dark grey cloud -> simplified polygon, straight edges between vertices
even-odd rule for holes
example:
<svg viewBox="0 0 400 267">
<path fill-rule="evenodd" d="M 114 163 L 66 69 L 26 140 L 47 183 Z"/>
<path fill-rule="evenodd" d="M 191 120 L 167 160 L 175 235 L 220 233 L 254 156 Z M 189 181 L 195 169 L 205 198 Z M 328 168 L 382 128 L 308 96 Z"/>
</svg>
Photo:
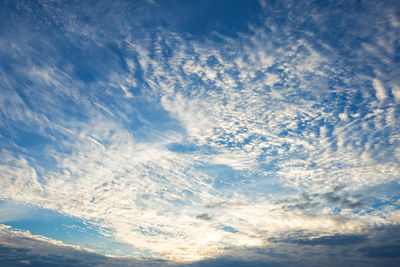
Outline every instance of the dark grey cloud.
<svg viewBox="0 0 400 267">
<path fill-rule="evenodd" d="M 326 206 L 334 206 L 338 208 L 360 209 L 366 206 L 373 201 L 371 197 L 365 195 L 360 193 L 350 192 L 344 191 L 345 187 L 343 184 L 342 186 L 333 187 L 332 191 L 324 193 L 315 193 L 301 192 L 298 198 L 285 199 L 277 201 L 277 204 L 283 204 L 283 208 L 286 210 L 306 210 L 311 211 Z"/>
<path fill-rule="evenodd" d="M 113 258 L 83 250 L 79 250 L 72 247 L 59 246 L 46 241 L 20 236 L 10 232 L 3 232 L 0 236 L 0 266 L 59 266 L 63 267 L 100 266 L 167 266 L 200 267 L 217 266 L 221 267 L 232 266 L 320 266 L 321 262 L 326 266 L 399 266 L 400 260 L 400 226 L 394 225 L 390 226 L 373 228 L 363 234 L 333 235 L 313 238 L 304 231 L 290 232 L 267 240 L 277 246 L 254 247 L 232 250 L 227 247 L 226 254 L 216 258 L 207 259 L 193 263 L 181 264 L 166 261 L 150 259 L 139 259 Z M 204 213 L 201 217 L 207 218 L 208 214 Z"/>
<path fill-rule="evenodd" d="M 117 258 L 109 257 L 85 250 L 77 249 L 73 247 L 58 245 L 46 241 L 18 235 L 11 232 L 4 232 L 0 231 L 0 266 L 14 267 L 25 266 L 47 266 L 70 267 L 106 266 L 114 267 L 121 266 L 148 266 L 173 265 L 173 263 L 168 263 L 161 260 L 138 260 L 127 258 Z"/>
<path fill-rule="evenodd" d="M 370 258 L 381 259 L 392 259 L 399 263 L 398 266 L 400 266 L 400 225 L 385 225 L 387 226 L 373 228 L 371 235 L 372 242 L 361 247 L 357 249 L 365 256 Z"/>
<path fill-rule="evenodd" d="M 259 254 L 271 255 L 271 251 L 277 251 L 286 255 L 286 259 L 291 259 L 295 256 L 306 266 L 320 266 L 317 262 L 327 262 L 327 266 L 337 266 L 341 265 L 348 266 L 400 266 L 400 225 L 386 225 L 383 226 L 366 229 L 361 233 L 357 234 L 340 234 L 318 237 L 314 237 L 309 233 L 302 231 L 288 232 L 272 238 L 268 238 L 268 241 L 277 245 L 275 248 L 259 248 L 253 251 Z"/>
<path fill-rule="evenodd" d="M 291 205 L 286 205 L 282 207 L 286 210 L 308 210 L 313 209 L 319 206 L 321 204 L 318 202 L 303 202 L 299 203 Z"/>
<path fill-rule="evenodd" d="M 208 209 L 217 209 L 221 208 L 237 206 L 241 206 L 246 205 L 246 203 L 238 201 L 222 201 L 220 202 L 208 204 L 205 207 Z"/>
<path fill-rule="evenodd" d="M 210 266 L 217 267 L 229 267 L 233 266 L 242 267 L 263 267 L 267 266 L 271 267 L 276 266 L 289 266 L 287 265 L 286 265 L 281 262 L 280 263 L 272 261 L 260 260 L 243 260 L 228 258 L 223 257 L 215 259 L 205 260 L 187 265 L 185 266 L 190 267 L 206 267 Z"/>
<path fill-rule="evenodd" d="M 325 236 L 316 238 L 304 239 L 288 239 L 280 240 L 270 239 L 269 241 L 273 242 L 277 242 L 294 243 L 300 245 L 309 245 L 313 246 L 317 245 L 332 246 L 339 246 L 352 245 L 362 243 L 367 241 L 368 239 L 366 235 L 334 235 L 330 236 Z"/>
<path fill-rule="evenodd" d="M 379 246 L 366 246 L 359 249 L 359 251 L 363 254 L 368 257 L 377 258 L 398 258 L 399 260 L 398 262 L 400 263 L 400 243 L 396 244 L 387 244 Z"/>
<path fill-rule="evenodd" d="M 195 217 L 198 219 L 209 221 L 213 219 L 212 218 L 209 214 L 205 213 L 203 213 L 198 215 Z"/>
<path fill-rule="evenodd" d="M 53 247 L 53 250 L 58 250 L 58 254 L 57 252 L 47 254 L 43 253 L 37 253 L 36 249 L 31 249 L 15 247 L 9 247 L 4 245 L 0 245 L 0 266 L 59 266 L 63 267 L 70 266 L 94 266 L 102 264 L 108 262 L 107 258 L 103 256 L 92 253 L 78 251 L 74 251 L 68 248 L 60 249 L 62 248 Z M 41 242 L 38 242 L 39 247 Z M 64 255 L 60 253 L 65 253 Z"/>
<path fill-rule="evenodd" d="M 351 209 L 355 210 L 362 209 L 367 209 L 371 207 L 381 207 L 397 201 L 397 197 L 399 189 L 399 184 L 396 182 L 390 182 L 390 183 L 373 186 L 368 186 L 358 191 L 352 191 L 351 186 L 343 184 L 332 188 L 331 191 L 322 193 L 308 192 L 304 191 L 299 193 L 298 197 L 296 197 L 281 199 L 275 202 L 277 204 L 281 204 L 285 210 L 298 210 L 312 212 L 318 214 L 319 210 L 324 207 L 334 207 L 340 209 Z"/>
</svg>

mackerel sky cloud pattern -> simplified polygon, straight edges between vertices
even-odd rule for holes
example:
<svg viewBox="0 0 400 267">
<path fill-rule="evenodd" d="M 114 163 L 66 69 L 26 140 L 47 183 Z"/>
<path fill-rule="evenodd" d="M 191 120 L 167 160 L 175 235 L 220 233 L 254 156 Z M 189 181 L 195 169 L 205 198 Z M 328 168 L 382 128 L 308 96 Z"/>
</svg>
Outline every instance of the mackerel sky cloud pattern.
<svg viewBox="0 0 400 267">
<path fill-rule="evenodd" d="M 0 5 L 0 253 L 0 263 L 12 266 L 26 265 L 93 266 L 154 266 L 162 265 L 197 266 L 316 266 L 321 265 L 384 266 L 400 264 L 400 122 L 400 6 L 397 1 L 174 1 L 3 1 Z"/>
</svg>

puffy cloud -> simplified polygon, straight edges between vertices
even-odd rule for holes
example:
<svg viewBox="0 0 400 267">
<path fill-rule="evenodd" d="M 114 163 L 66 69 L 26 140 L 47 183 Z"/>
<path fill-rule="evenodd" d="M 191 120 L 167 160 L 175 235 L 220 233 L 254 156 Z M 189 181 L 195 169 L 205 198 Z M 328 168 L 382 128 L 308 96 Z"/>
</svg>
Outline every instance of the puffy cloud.
<svg viewBox="0 0 400 267">
<path fill-rule="evenodd" d="M 377 79 L 373 79 L 373 86 L 376 91 L 376 98 L 380 101 L 384 101 L 387 97 L 386 89 L 384 87 L 381 81 Z"/>
</svg>

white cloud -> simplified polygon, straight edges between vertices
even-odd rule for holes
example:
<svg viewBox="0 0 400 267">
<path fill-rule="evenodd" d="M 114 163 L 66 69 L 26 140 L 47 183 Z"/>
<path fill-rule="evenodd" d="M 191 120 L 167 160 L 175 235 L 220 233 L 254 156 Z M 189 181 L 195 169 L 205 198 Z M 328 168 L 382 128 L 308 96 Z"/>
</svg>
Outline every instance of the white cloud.
<svg viewBox="0 0 400 267">
<path fill-rule="evenodd" d="M 344 121 L 348 121 L 349 119 L 348 114 L 345 112 L 339 114 L 339 118 Z"/>
<path fill-rule="evenodd" d="M 387 96 L 386 91 L 381 81 L 377 79 L 373 79 L 373 86 L 376 91 L 376 96 L 379 101 L 383 101 L 385 100 Z"/>
<path fill-rule="evenodd" d="M 392 87 L 392 93 L 396 101 L 396 102 L 400 102 L 400 86 L 394 85 Z"/>
</svg>

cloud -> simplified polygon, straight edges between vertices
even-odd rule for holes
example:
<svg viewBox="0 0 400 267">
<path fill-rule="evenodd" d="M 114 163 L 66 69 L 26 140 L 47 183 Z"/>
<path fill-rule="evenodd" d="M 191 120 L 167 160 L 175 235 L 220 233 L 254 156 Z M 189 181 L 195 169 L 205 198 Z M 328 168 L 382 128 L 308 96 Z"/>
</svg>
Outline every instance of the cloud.
<svg viewBox="0 0 400 267">
<path fill-rule="evenodd" d="M 400 245 L 398 244 L 384 244 L 386 245 L 382 245 L 374 247 L 368 246 L 360 248 L 359 251 L 363 253 L 365 256 L 373 258 L 396 258 L 400 257 Z"/>
<path fill-rule="evenodd" d="M 302 239 L 284 240 L 280 240 L 280 242 L 284 242 L 293 243 L 301 245 L 308 245 L 315 246 L 319 245 L 328 246 L 343 246 L 352 245 L 360 243 L 365 243 L 367 240 L 366 236 L 362 235 L 335 235 L 331 236 L 325 236 L 316 238 L 308 239 Z M 275 242 L 273 241 L 275 240 L 271 239 L 269 240 Z"/>
<path fill-rule="evenodd" d="M 224 267 L 231 266 L 241 266 L 239 267 L 252 266 L 258 267 L 265 266 L 286 266 L 285 264 L 281 262 L 268 261 L 258 260 L 260 261 L 254 260 L 243 260 L 237 259 L 223 258 L 219 258 L 217 259 L 212 259 L 203 261 L 190 265 L 195 267 L 212 266 Z M 294 265 L 289 265 L 292 266 Z"/>
<path fill-rule="evenodd" d="M 208 259 L 189 264 L 147 259 L 135 259 L 103 256 L 80 248 L 66 245 L 60 242 L 39 236 L 33 235 L 26 231 L 20 231 L 3 226 L 0 232 L 0 242 L 1 264 L 9 266 L 39 266 L 44 264 L 62 266 L 180 266 L 266 266 L 292 266 L 315 265 L 322 261 L 326 261 L 328 266 L 334 266 L 340 263 L 350 263 L 354 266 L 375 266 L 396 264 L 398 258 L 396 253 L 398 246 L 394 243 L 376 246 L 374 242 L 382 238 L 389 242 L 397 237 L 397 228 L 378 228 L 366 235 L 337 235 L 312 238 L 268 239 L 278 245 L 262 247 L 227 249 L 222 256 L 212 259 Z M 316 247 L 312 250 L 316 253 L 310 253 L 309 249 L 303 250 L 301 249 L 310 245 Z M 370 259 L 365 261 L 365 255 Z M 284 246 L 278 243 L 285 243 Z"/>
<path fill-rule="evenodd" d="M 20 6 L 26 17 L 18 29 L 23 33 L 1 43 L 1 53 L 11 59 L 1 70 L 1 125 L 4 147 L 1 151 L 0 170 L 0 197 L 39 206 L 90 221 L 116 240 L 135 246 L 140 254 L 169 260 L 192 261 L 223 254 L 231 247 L 268 247 L 266 240 L 286 231 L 312 232 L 312 238 L 293 239 L 292 245 L 343 244 L 361 241 L 364 227 L 400 222 L 393 193 L 379 192 L 379 199 L 389 198 L 388 203 L 383 210 L 371 210 L 372 199 L 365 196 L 375 186 L 397 182 L 400 174 L 397 114 L 397 90 L 392 86 L 392 95 L 384 87 L 393 83 L 394 78 L 384 75 L 397 67 L 394 62 L 396 17 L 390 17 L 389 26 L 370 25 L 372 11 L 368 8 L 359 13 L 335 4 L 331 8 L 342 15 L 324 16 L 325 7 L 303 1 L 295 4 L 283 1 L 275 6 L 265 2 L 259 2 L 265 13 L 261 25 L 250 25 L 248 30 L 232 35 L 218 33 L 198 40 L 188 33 L 172 30 L 171 23 L 164 27 L 149 26 L 152 30 L 141 30 L 147 14 L 158 14 L 156 4 L 139 6 L 126 2 L 111 4 L 102 2 L 89 9 L 85 3 L 70 6 L 59 3 L 38 3 L 48 17 L 58 37 L 49 37 L 27 25 L 37 20 L 27 4 Z M 35 133 L 42 145 L 38 148 L 22 142 L 24 131 L 31 141 Z M 353 24 L 358 27 L 349 27 L 338 39 L 338 25 Z M 37 28 L 48 29 L 49 25 L 40 20 Z M 228 225 L 238 232 L 224 231 L 222 225 Z M 383 14 L 389 12 L 388 6 L 381 6 Z"/>
<path fill-rule="evenodd" d="M 376 91 L 376 96 L 379 101 L 384 101 L 387 97 L 386 91 L 381 81 L 377 79 L 373 79 L 373 86 Z"/>
<path fill-rule="evenodd" d="M 199 219 L 208 221 L 212 220 L 212 217 L 206 213 L 204 213 L 197 215 L 196 218 Z"/>
<path fill-rule="evenodd" d="M 392 88 L 392 93 L 394 97 L 397 102 L 400 102 L 400 86 L 394 85 Z"/>
<path fill-rule="evenodd" d="M 15 229 L 8 228 L 1 224 L 0 237 L 0 264 L 7 266 L 41 266 L 45 265 L 52 266 L 124 266 L 152 266 L 164 263 L 160 261 L 150 261 L 136 259 L 109 257 L 94 253 L 88 250 L 82 249 L 78 247 L 66 245 L 59 241 L 54 240 L 31 234 L 26 231 L 19 231 Z M 170 265 L 166 263 L 164 265 Z"/>
</svg>

